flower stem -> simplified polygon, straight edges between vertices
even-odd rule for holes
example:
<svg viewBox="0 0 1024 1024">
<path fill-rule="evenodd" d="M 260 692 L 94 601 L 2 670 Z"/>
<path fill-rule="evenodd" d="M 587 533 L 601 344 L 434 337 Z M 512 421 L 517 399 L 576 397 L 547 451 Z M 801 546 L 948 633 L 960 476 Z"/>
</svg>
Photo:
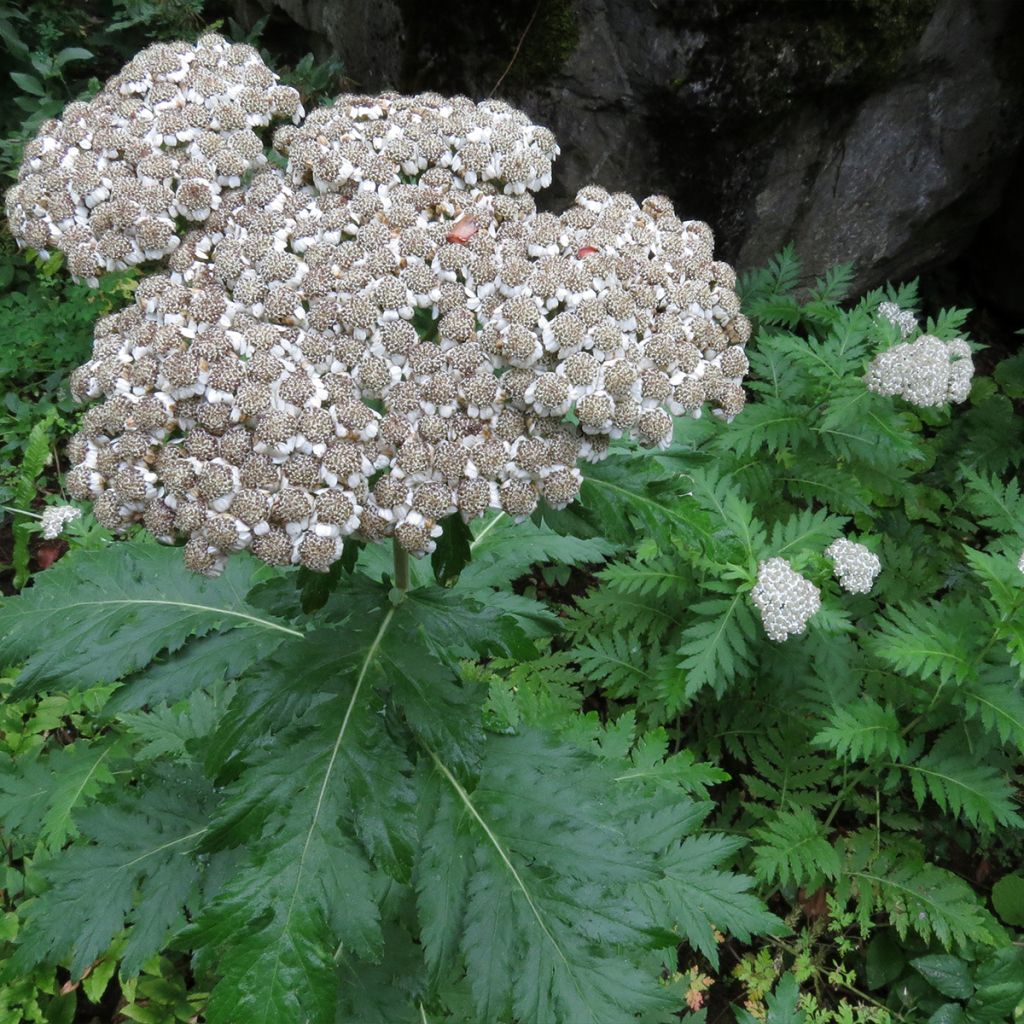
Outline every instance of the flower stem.
<svg viewBox="0 0 1024 1024">
<path fill-rule="evenodd" d="M 397 540 L 393 540 L 394 571 L 394 586 L 404 593 L 409 589 L 410 578 L 409 573 L 409 555 L 407 551 L 400 546 Z"/>
</svg>

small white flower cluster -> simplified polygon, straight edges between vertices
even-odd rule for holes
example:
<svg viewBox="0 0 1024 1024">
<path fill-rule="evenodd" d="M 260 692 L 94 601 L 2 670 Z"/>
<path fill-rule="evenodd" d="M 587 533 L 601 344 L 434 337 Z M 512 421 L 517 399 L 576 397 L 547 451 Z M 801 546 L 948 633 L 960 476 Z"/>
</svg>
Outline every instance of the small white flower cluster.
<svg viewBox="0 0 1024 1024">
<path fill-rule="evenodd" d="M 44 539 L 51 540 L 58 538 L 68 523 L 81 517 L 81 510 L 72 506 L 48 506 L 42 513 L 41 520 L 42 530 Z"/>
<path fill-rule="evenodd" d="M 1017 567 L 1020 572 L 1024 573 L 1024 550 L 1019 559 Z"/>
<path fill-rule="evenodd" d="M 839 537 L 823 553 L 835 563 L 833 572 L 843 589 L 850 593 L 869 593 L 881 569 L 880 559 L 867 546 Z"/>
<path fill-rule="evenodd" d="M 775 557 L 759 563 L 757 583 L 751 591 L 751 598 L 760 613 L 764 629 L 769 638 L 777 642 L 785 641 L 789 636 L 803 633 L 809 620 L 820 608 L 820 591 L 811 582 L 793 570 L 789 562 L 781 557 Z"/>
<path fill-rule="evenodd" d="M 945 342 L 933 335 L 923 335 L 914 341 L 901 343 L 875 356 L 865 376 L 866 387 L 870 390 L 886 396 L 898 395 L 910 403 L 920 407 L 932 407 L 954 402 L 964 402 L 969 395 L 974 368 L 969 345 L 961 339 Z"/>
<path fill-rule="evenodd" d="M 156 44 L 141 52 L 90 101 L 69 104 L 61 119 L 46 121 L 26 149 L 17 184 L 6 195 L 6 212 L 16 238 L 46 255 L 51 249 L 64 252 L 70 274 L 96 287 L 98 274 L 165 257 L 179 245 L 178 218 L 201 223 L 220 205 L 224 190 L 239 187 L 247 173 L 266 164 L 263 142 L 254 130 L 282 118 L 298 120 L 304 115 L 296 89 L 281 85 L 254 48 L 209 33 L 194 46 L 181 42 Z"/>
<path fill-rule="evenodd" d="M 78 398 L 104 399 L 87 412 L 73 446 L 68 488 L 76 498 L 94 500 L 97 520 L 114 530 L 138 521 L 164 542 L 187 536 L 186 563 L 196 571 L 215 575 L 232 552 L 246 549 L 267 562 L 326 570 L 341 554 L 345 536 L 377 541 L 390 536 L 415 555 L 433 551 L 444 517 L 459 512 L 467 522 L 494 507 L 521 521 L 543 500 L 558 509 L 575 500 L 581 483 L 577 462 L 603 458 L 612 439 L 628 434 L 646 446 L 668 446 L 675 415 L 700 416 L 705 403 L 728 418 L 742 410 L 750 323 L 739 311 L 732 268 L 713 259 L 713 237 L 706 223 L 680 220 L 664 196 L 642 202 L 587 185 L 563 214 L 538 213 L 530 191 L 547 184 L 557 147 L 551 134 L 505 104 L 425 96 L 342 97 L 297 127 L 278 128 L 275 144 L 290 157 L 287 169 L 265 167 L 242 188 L 225 191 L 202 225 L 186 233 L 160 272 L 140 281 L 133 306 L 98 322 L 93 359 L 74 373 L 71 387 Z"/>
<path fill-rule="evenodd" d="M 897 303 L 886 301 L 880 304 L 877 311 L 880 316 L 900 329 L 901 338 L 905 339 L 920 327 L 914 311 L 902 309 Z"/>
</svg>

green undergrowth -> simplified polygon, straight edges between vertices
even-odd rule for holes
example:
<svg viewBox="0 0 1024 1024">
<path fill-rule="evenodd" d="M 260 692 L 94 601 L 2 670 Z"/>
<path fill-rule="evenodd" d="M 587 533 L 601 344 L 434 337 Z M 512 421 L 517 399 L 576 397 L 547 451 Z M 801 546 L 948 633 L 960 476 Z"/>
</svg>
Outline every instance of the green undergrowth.
<svg viewBox="0 0 1024 1024">
<path fill-rule="evenodd" d="M 871 357 L 900 339 L 876 308 L 884 298 L 914 308 L 912 286 L 846 301 L 844 270 L 797 297 L 797 262 L 789 252 L 743 282 L 744 306 L 753 320 L 749 405 L 731 424 L 712 418 L 681 423 L 669 449 L 650 453 L 623 443 L 587 471 L 580 502 L 517 525 L 497 512 L 461 530 L 452 522 L 435 557 L 415 563 L 406 589 L 381 545 L 359 549 L 325 576 L 272 569 L 238 555 L 216 581 L 188 575 L 176 549 L 88 535 L 0 609 L 0 662 L 5 666 L 0 797 L 7 860 L 0 953 L 6 1020 L 465 1022 L 735 1021 L 806 1024 L 1015 1021 L 1024 999 L 1024 831 L 1021 816 L 1024 497 L 1015 479 L 1023 455 L 1024 358 L 1013 357 L 976 379 L 963 406 L 926 410 L 867 391 L 861 378 Z M 768 641 L 750 597 L 762 560 L 780 556 L 820 589 L 822 602 L 801 636 Z M 869 546 L 883 566 L 870 594 L 842 592 L 823 549 L 841 535 Z M 925 326 L 942 339 L 961 337 L 965 311 L 943 311 Z"/>
</svg>

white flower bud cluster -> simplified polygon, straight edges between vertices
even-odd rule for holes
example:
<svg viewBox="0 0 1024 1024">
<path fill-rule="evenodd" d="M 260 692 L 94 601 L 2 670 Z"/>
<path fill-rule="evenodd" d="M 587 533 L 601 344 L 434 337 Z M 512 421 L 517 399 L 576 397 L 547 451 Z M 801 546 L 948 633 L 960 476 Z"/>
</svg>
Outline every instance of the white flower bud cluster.
<svg viewBox="0 0 1024 1024">
<path fill-rule="evenodd" d="M 602 459 L 612 439 L 628 434 L 647 447 L 670 444 L 674 415 L 700 416 L 705 403 L 729 418 L 743 408 L 749 321 L 740 313 L 732 268 L 713 259 L 711 230 L 704 223 L 681 221 L 663 196 L 643 201 L 588 185 L 564 214 L 538 213 L 530 191 L 547 183 L 557 146 L 549 133 L 502 103 L 425 96 L 343 97 L 299 126 L 279 129 L 275 144 L 291 158 L 287 169 L 264 168 L 243 188 L 226 191 L 201 227 L 188 232 L 166 262 L 168 270 L 140 282 L 133 307 L 99 321 L 93 358 L 72 375 L 75 396 L 104 400 L 88 411 L 72 447 L 71 494 L 94 501 L 97 520 L 114 530 L 138 521 L 164 542 L 187 536 L 186 564 L 214 575 L 232 552 L 246 549 L 271 564 L 297 563 L 322 571 L 340 557 L 345 536 L 373 541 L 391 537 L 415 555 L 433 551 L 444 518 L 458 511 L 467 522 L 494 507 L 521 521 L 543 500 L 558 509 L 575 500 L 581 483 L 577 461 Z"/>
<path fill-rule="evenodd" d="M 546 128 L 532 124 L 525 114 L 501 101 L 489 100 L 478 104 L 465 97 L 447 98 L 433 92 L 410 96 L 388 93 L 375 96 L 340 96 L 334 104 L 313 110 L 299 128 L 284 126 L 274 134 L 275 148 L 289 158 L 288 176 L 293 185 L 311 183 L 321 192 L 343 190 L 351 183 L 372 182 L 375 186 L 397 184 L 433 168 L 444 168 L 453 187 L 468 190 L 488 182 L 500 183 L 503 193 L 512 195 L 541 190 L 551 184 L 552 164 L 559 151 L 554 135 Z"/>
<path fill-rule="evenodd" d="M 869 390 L 888 396 L 898 395 L 910 403 L 920 407 L 932 407 L 954 402 L 964 402 L 969 395 L 974 368 L 969 345 L 962 338 L 947 342 L 931 335 L 923 335 L 913 342 L 901 343 L 875 356 L 865 376 L 866 385 Z"/>
<path fill-rule="evenodd" d="M 141 52 L 90 101 L 69 104 L 61 119 L 46 121 L 26 149 L 17 184 L 6 195 L 6 212 L 16 238 L 46 255 L 51 249 L 64 252 L 71 275 L 96 287 L 98 274 L 165 257 L 180 244 L 179 219 L 202 223 L 220 204 L 223 190 L 239 187 L 247 173 L 266 164 L 262 139 L 253 131 L 280 119 L 300 120 L 303 112 L 296 89 L 281 85 L 254 48 L 209 33 L 193 45 L 181 42 L 156 44 Z"/>
<path fill-rule="evenodd" d="M 44 509 L 41 518 L 42 531 L 44 539 L 51 540 L 58 538 L 67 524 L 81 516 L 81 510 L 72 506 L 49 506 Z"/>
<path fill-rule="evenodd" d="M 878 307 L 877 314 L 900 329 L 901 338 L 905 339 L 915 331 L 919 329 L 919 323 L 913 311 L 903 309 L 896 303 L 889 301 L 884 301 Z"/>
<path fill-rule="evenodd" d="M 751 599 L 759 611 L 766 634 L 772 641 L 784 642 L 789 636 L 803 633 L 808 621 L 820 608 L 820 591 L 811 582 L 793 570 L 789 562 L 781 557 L 775 557 L 759 563 L 757 582 L 751 591 Z"/>
<path fill-rule="evenodd" d="M 823 552 L 834 564 L 833 573 L 843 589 L 850 593 L 869 593 L 881 569 L 880 559 L 867 546 L 839 537 Z"/>
</svg>

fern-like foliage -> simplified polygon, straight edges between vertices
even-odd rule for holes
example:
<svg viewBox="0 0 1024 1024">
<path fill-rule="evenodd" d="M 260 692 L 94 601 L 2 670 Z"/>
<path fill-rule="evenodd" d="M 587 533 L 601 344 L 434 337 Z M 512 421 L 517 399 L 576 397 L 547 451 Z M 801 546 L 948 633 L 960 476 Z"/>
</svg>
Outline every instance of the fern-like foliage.
<svg viewBox="0 0 1024 1024">
<path fill-rule="evenodd" d="M 13 489 L 14 512 L 12 562 L 14 570 L 14 587 L 21 588 L 29 577 L 30 554 L 29 547 L 30 530 L 32 519 L 18 512 L 29 510 L 37 495 L 39 479 L 51 457 L 52 433 L 56 414 L 52 411 L 34 424 L 28 434 L 20 468 Z"/>
<path fill-rule="evenodd" d="M 833 709 L 829 716 L 829 724 L 815 735 L 813 742 L 817 745 L 830 748 L 840 757 L 856 761 L 870 761 L 881 756 L 896 760 L 902 759 L 908 752 L 898 717 L 891 706 L 883 706 L 869 698 L 852 705 Z"/>
<path fill-rule="evenodd" d="M 755 630 L 754 616 L 746 592 L 737 592 L 729 596 L 718 597 L 692 605 L 690 611 L 696 617 L 694 622 L 684 629 L 681 636 L 679 668 L 685 673 L 685 697 L 692 698 L 707 685 L 720 697 L 739 673 L 749 668 L 752 658 L 752 646 L 750 639 Z"/>
<path fill-rule="evenodd" d="M 600 538 L 580 538 L 560 534 L 548 527 L 531 522 L 517 524 L 504 513 L 497 513 L 492 517 L 483 521 L 469 545 L 470 560 L 460 576 L 460 587 L 467 588 L 502 587 L 523 574 L 535 563 L 574 565 L 603 562 L 613 549 L 613 545 Z"/>
<path fill-rule="evenodd" d="M 998 766 L 981 762 L 964 748 L 963 738 L 951 730 L 946 736 L 940 738 L 929 752 L 911 764 L 900 766 L 909 775 L 914 797 L 919 808 L 929 796 L 942 810 L 963 818 L 975 827 L 991 828 L 998 824 L 1015 828 L 1024 827 L 1024 822 L 1014 807 L 1014 789 Z"/>
<path fill-rule="evenodd" d="M 869 641 L 871 649 L 893 668 L 926 680 L 936 677 L 941 684 L 965 681 L 974 672 L 974 656 L 969 619 L 963 618 L 967 608 L 946 603 L 933 603 L 889 609 L 885 617 L 879 620 L 878 628 Z"/>
<path fill-rule="evenodd" d="M 84 741 L 46 751 L 41 747 L 12 763 L 4 764 L 0 770 L 0 818 L 6 827 L 23 837 L 40 840 L 49 851 L 57 852 L 68 839 L 79 833 L 72 812 L 96 797 L 105 788 L 115 781 L 110 767 L 119 760 L 118 741 L 101 740 L 91 743 Z"/>
<path fill-rule="evenodd" d="M 946 947 L 963 947 L 970 943 L 993 945 L 1000 942 L 1004 935 L 1000 926 L 976 898 L 970 887 L 953 873 L 926 861 L 918 847 L 905 841 L 892 842 L 888 848 L 875 854 L 875 838 L 866 832 L 851 837 L 847 844 L 847 862 L 837 884 L 839 897 L 855 899 L 862 920 L 869 920 L 876 911 L 883 912 L 903 941 L 912 931 L 926 941 L 934 939 Z"/>
<path fill-rule="evenodd" d="M 755 840 L 754 853 L 754 870 L 760 880 L 770 883 L 801 885 L 813 892 L 825 879 L 835 879 L 840 870 L 839 856 L 829 841 L 821 822 L 806 808 L 799 808 L 792 811 L 780 811 L 759 827 L 751 830 Z"/>
</svg>

